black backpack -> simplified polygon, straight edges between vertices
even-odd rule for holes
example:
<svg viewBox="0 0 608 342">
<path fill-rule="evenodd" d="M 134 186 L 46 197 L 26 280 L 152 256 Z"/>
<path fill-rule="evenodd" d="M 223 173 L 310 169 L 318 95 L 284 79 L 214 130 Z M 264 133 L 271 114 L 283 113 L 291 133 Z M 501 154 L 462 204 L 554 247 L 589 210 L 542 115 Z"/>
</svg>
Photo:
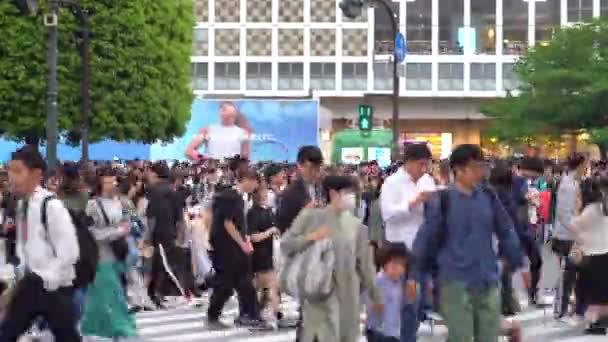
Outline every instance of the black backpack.
<svg viewBox="0 0 608 342">
<path fill-rule="evenodd" d="M 72 284 L 77 288 L 82 288 L 86 287 L 94 281 L 99 260 L 99 249 L 96 240 L 88 228 L 93 225 L 92 219 L 83 211 L 67 209 L 71 217 L 76 232 L 80 253 L 79 258 L 75 266 L 76 277 Z M 44 198 L 41 208 L 41 216 L 46 235 L 47 240 L 51 246 L 54 255 L 56 255 L 55 249 L 48 235 L 47 207 L 49 201 L 57 198 L 53 196 L 49 196 Z"/>
</svg>

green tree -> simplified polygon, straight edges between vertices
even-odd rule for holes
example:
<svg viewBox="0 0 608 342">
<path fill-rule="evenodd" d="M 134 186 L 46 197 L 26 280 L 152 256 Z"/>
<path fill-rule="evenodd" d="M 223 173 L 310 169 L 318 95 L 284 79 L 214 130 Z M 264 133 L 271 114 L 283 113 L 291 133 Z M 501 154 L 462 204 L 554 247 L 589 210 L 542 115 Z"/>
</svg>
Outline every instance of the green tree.
<svg viewBox="0 0 608 342">
<path fill-rule="evenodd" d="M 186 123 L 190 117 L 192 94 L 190 87 L 191 71 L 190 62 L 193 20 L 192 0 L 81 0 L 82 7 L 89 10 L 92 39 L 90 45 L 90 89 L 91 105 L 90 138 L 92 142 L 107 138 L 123 141 L 153 142 L 157 140 L 167 141 L 184 133 Z M 47 34 L 41 16 L 31 18 L 19 16 L 16 8 L 11 1 L 1 1 L 0 6 L 0 102 L 0 133 L 11 139 L 20 140 L 28 136 L 44 139 L 45 134 L 46 100 L 48 69 L 47 62 Z M 59 94 L 59 128 L 66 138 L 78 141 L 81 122 L 80 105 L 80 84 L 81 68 L 77 42 L 78 20 L 69 9 L 63 8 L 59 18 L 59 55 L 58 72 Z"/>
<path fill-rule="evenodd" d="M 557 31 L 550 43 L 532 48 L 517 62 L 515 70 L 523 85 L 518 90 L 518 96 L 509 96 L 483 108 L 483 112 L 495 117 L 495 130 L 513 136 L 532 136 L 542 134 L 553 135 L 608 126 L 608 116 L 606 112 L 608 103 L 608 22 L 604 19 L 587 24 L 582 24 Z"/>
</svg>

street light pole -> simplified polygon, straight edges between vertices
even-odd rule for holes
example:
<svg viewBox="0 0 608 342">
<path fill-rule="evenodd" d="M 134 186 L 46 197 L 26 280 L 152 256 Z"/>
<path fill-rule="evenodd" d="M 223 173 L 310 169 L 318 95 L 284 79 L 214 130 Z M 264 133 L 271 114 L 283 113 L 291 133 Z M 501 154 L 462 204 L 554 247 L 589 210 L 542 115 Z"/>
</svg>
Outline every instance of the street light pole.
<svg viewBox="0 0 608 342">
<path fill-rule="evenodd" d="M 81 101 L 82 120 L 81 124 L 82 162 L 87 163 L 89 159 L 89 119 L 90 107 L 89 84 L 90 73 L 89 50 L 90 35 L 88 17 L 88 10 L 79 8 L 77 8 L 78 15 L 80 20 L 82 36 L 82 41 L 80 46 L 82 70 L 81 89 Z"/>
<path fill-rule="evenodd" d="M 392 152 L 392 160 L 398 160 L 400 148 L 399 143 L 399 101 L 400 93 L 399 84 L 398 63 L 396 44 L 396 39 L 398 32 L 397 20 L 394 12 L 387 0 L 376 0 L 386 11 L 391 21 L 392 32 L 393 60 L 393 80 L 392 109 L 392 141 L 393 145 Z"/>
<path fill-rule="evenodd" d="M 393 10 L 390 4 L 390 0 L 342 0 L 339 6 L 342 10 L 343 15 L 349 18 L 353 19 L 361 15 L 363 8 L 370 4 L 377 4 L 383 7 L 387 13 L 391 22 L 392 34 L 393 58 L 393 75 L 392 114 L 392 159 L 395 160 L 399 159 L 399 153 L 400 149 L 399 142 L 399 99 L 400 95 L 398 67 L 399 61 L 397 57 L 396 40 L 398 32 L 398 26 L 397 19 Z"/>
<path fill-rule="evenodd" d="M 58 31 L 57 27 L 58 23 L 59 1 L 51 0 L 49 3 L 49 13 L 45 18 L 45 24 L 48 28 L 49 49 L 48 54 L 49 75 L 48 82 L 47 104 L 46 125 L 46 152 L 49 170 L 55 170 L 57 162 L 57 116 L 58 106 L 57 71 L 58 49 Z"/>
</svg>

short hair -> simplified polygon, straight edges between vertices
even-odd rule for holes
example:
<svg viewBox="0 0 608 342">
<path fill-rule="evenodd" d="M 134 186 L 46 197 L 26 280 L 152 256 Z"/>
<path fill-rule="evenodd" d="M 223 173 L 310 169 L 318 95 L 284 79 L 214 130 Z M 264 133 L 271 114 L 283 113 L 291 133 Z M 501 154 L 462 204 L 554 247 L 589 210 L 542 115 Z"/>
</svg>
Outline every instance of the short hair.
<svg viewBox="0 0 608 342">
<path fill-rule="evenodd" d="M 422 143 L 414 143 L 406 146 L 404 156 L 404 161 L 416 161 L 426 159 L 432 159 L 432 154 L 427 145 Z"/>
<path fill-rule="evenodd" d="M 384 266 L 390 262 L 397 259 L 402 260 L 406 263 L 409 261 L 410 253 L 407 247 L 402 243 L 395 243 L 387 242 L 378 252 L 378 260 L 380 265 Z"/>
<path fill-rule="evenodd" d="M 511 187 L 513 183 L 513 173 L 512 169 L 507 162 L 503 161 L 497 161 L 495 167 L 491 171 L 489 180 L 491 185 L 496 186 Z"/>
<path fill-rule="evenodd" d="M 40 170 L 44 173 L 47 169 L 47 165 L 44 159 L 36 146 L 31 145 L 27 145 L 23 147 L 12 153 L 11 160 L 16 161 L 21 161 L 28 169 L 33 170 Z"/>
<path fill-rule="evenodd" d="M 240 181 L 249 180 L 260 181 L 260 177 L 258 173 L 254 170 L 249 168 L 245 170 L 238 175 L 238 180 Z"/>
<path fill-rule="evenodd" d="M 117 175 L 116 171 L 110 166 L 105 166 L 98 169 L 96 177 L 95 191 L 93 192 L 97 195 L 100 195 L 102 190 L 103 178 L 108 177 L 116 177 Z"/>
<path fill-rule="evenodd" d="M 520 164 L 519 166 L 521 170 L 526 170 L 531 171 L 542 174 L 545 170 L 545 166 L 543 160 L 537 157 L 525 156 L 525 157 L 521 159 Z"/>
<path fill-rule="evenodd" d="M 339 176 L 331 175 L 324 178 L 322 185 L 324 195 L 325 193 L 325 198 L 328 204 L 330 201 L 330 197 L 329 195 L 331 190 L 337 191 L 354 189 L 354 185 L 353 178 L 349 176 Z"/>
<path fill-rule="evenodd" d="M 297 163 L 302 164 L 308 162 L 319 165 L 323 163 L 323 155 L 319 147 L 312 145 L 308 145 L 306 146 L 302 146 L 299 150 L 297 156 Z"/>
<path fill-rule="evenodd" d="M 450 157 L 450 168 L 453 170 L 455 167 L 464 166 L 471 161 L 484 161 L 484 155 L 482 149 L 478 145 L 470 144 L 463 144 L 456 147 L 453 151 Z"/>
</svg>

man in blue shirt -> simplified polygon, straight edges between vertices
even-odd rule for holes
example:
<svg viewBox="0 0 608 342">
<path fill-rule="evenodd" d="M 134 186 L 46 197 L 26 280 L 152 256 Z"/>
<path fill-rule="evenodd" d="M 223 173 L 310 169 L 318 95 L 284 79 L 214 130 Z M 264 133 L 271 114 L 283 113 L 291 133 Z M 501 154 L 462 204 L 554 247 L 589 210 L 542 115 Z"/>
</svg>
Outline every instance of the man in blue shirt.
<svg viewBox="0 0 608 342">
<path fill-rule="evenodd" d="M 450 166 L 454 173 L 455 182 L 449 186 L 445 193 L 435 196 L 428 204 L 425 214 L 425 220 L 414 241 L 414 253 L 418 267 L 424 269 L 436 261 L 439 271 L 439 281 L 441 296 L 440 306 L 449 332 L 448 342 L 474 341 L 496 341 L 499 334 L 501 310 L 498 286 L 500 277 L 498 270 L 499 254 L 513 270 L 522 265 L 522 254 L 519 242 L 511 219 L 497 198 L 495 192 L 482 183 L 487 171 L 487 164 L 479 146 L 466 144 L 456 147 L 450 158 Z M 494 237 L 498 238 L 500 253 L 495 250 Z"/>
</svg>

